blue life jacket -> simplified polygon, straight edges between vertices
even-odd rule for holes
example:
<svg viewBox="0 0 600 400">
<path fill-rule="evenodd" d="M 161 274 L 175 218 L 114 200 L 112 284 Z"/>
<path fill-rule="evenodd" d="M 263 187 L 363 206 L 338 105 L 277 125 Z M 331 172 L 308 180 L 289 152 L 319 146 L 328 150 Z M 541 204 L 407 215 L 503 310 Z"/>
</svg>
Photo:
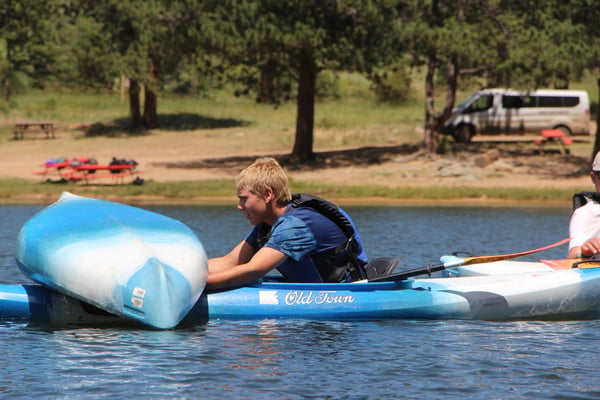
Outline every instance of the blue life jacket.
<svg viewBox="0 0 600 400">
<path fill-rule="evenodd" d="M 341 282 L 346 281 L 349 275 L 352 281 L 365 279 L 367 275 L 364 267 L 367 261 L 360 258 L 361 248 L 356 237 L 355 228 L 347 216 L 334 203 L 315 196 L 304 194 L 294 194 L 290 203 L 291 208 L 299 208 L 306 207 L 312 209 L 335 224 L 339 228 L 346 238 L 344 242 L 339 243 L 334 249 L 311 255 L 311 260 L 323 282 Z M 269 240 L 271 229 L 269 225 L 264 224 L 259 227 L 258 238 L 259 248 Z M 279 271 L 285 276 L 284 271 Z"/>
</svg>

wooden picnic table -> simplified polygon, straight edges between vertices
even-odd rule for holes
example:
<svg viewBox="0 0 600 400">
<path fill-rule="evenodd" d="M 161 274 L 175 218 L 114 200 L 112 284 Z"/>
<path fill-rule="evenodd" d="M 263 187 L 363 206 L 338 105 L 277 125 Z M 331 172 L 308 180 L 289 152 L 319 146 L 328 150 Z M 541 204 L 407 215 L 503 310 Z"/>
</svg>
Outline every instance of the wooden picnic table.
<svg viewBox="0 0 600 400">
<path fill-rule="evenodd" d="M 43 165 L 44 170 L 33 173 L 40 176 L 47 181 L 54 177 L 58 178 L 60 181 L 83 182 L 88 185 L 91 180 L 105 178 L 110 178 L 113 184 L 125 184 L 125 178 L 131 178 L 133 183 L 141 172 L 137 168 L 137 164 L 131 164 L 103 165 L 87 163 L 88 158 L 81 158 L 72 160 L 62 160 L 55 162 L 48 162 Z"/>
<path fill-rule="evenodd" d="M 36 131 L 28 128 L 39 128 L 46 134 L 46 139 L 55 138 L 55 123 L 52 121 L 24 121 L 15 123 L 15 127 L 13 131 L 14 139 L 24 139 L 25 133 L 32 133 Z"/>
<path fill-rule="evenodd" d="M 73 180 L 82 180 L 87 184 L 92 179 L 104 178 L 111 177 L 114 184 L 122 184 L 126 182 L 124 180 L 127 176 L 132 178 L 136 175 L 140 173 L 137 169 L 137 164 L 109 165 L 85 164 L 73 166 L 72 169 L 74 172 L 70 179 Z"/>
<path fill-rule="evenodd" d="M 544 154 L 546 145 L 551 144 L 556 144 L 559 146 L 561 154 L 566 155 L 571 154 L 567 146 L 570 146 L 573 142 L 572 137 L 566 136 L 562 129 L 546 129 L 540 131 L 541 137 L 534 139 L 534 143 L 538 145 L 541 153 Z"/>
</svg>

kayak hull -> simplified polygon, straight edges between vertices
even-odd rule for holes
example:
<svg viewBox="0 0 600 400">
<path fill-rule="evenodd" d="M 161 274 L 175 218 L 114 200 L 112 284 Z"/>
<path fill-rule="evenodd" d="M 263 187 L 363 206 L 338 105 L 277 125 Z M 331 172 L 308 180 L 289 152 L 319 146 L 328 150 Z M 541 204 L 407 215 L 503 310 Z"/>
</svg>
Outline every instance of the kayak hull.
<svg viewBox="0 0 600 400">
<path fill-rule="evenodd" d="M 600 314 L 600 268 L 547 271 L 540 265 L 541 271 L 476 276 L 411 279 L 401 282 L 330 284 L 307 284 L 264 282 L 228 290 L 204 293 L 179 325 L 191 325 L 203 323 L 208 320 L 298 319 L 347 321 L 395 319 L 458 319 L 473 320 L 563 319 L 597 318 Z M 57 324 L 97 324 L 120 325 L 124 322 L 113 316 L 96 311 L 82 302 L 39 285 L 0 285 L 0 319 Z"/>
<path fill-rule="evenodd" d="M 507 274 L 503 275 L 418 279 L 396 282 L 340 284 L 329 285 L 321 284 L 306 285 L 281 283 L 264 283 L 222 292 L 211 293 L 201 298 L 187 318 L 193 320 L 205 315 L 212 319 L 286 318 L 347 320 L 393 319 L 460 319 L 503 320 L 533 318 L 561 318 L 569 315 L 584 314 L 594 315 L 600 311 L 600 269 Z"/>
<path fill-rule="evenodd" d="M 44 209 L 27 221 L 22 228 L 17 239 L 17 264 L 24 274 L 34 281 L 57 291 L 84 301 L 108 312 L 160 329 L 175 327 L 196 303 L 205 286 L 207 277 L 207 257 L 200 241 L 192 230 L 179 221 L 142 209 L 118 203 L 82 197 L 64 193 L 57 202 Z"/>
</svg>

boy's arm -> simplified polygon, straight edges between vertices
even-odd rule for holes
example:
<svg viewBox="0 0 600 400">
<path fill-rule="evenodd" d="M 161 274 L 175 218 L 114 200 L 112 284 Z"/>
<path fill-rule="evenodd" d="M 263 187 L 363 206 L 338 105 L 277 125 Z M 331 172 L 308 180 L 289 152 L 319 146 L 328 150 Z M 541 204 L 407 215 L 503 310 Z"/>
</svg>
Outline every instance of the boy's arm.
<svg viewBox="0 0 600 400">
<path fill-rule="evenodd" d="M 210 290 L 219 289 L 241 285 L 257 281 L 267 273 L 281 264 L 287 257 L 283 252 L 267 247 L 263 247 L 247 262 L 232 266 L 228 268 L 224 268 L 216 270 L 209 269 L 207 284 L 206 288 Z"/>
</svg>

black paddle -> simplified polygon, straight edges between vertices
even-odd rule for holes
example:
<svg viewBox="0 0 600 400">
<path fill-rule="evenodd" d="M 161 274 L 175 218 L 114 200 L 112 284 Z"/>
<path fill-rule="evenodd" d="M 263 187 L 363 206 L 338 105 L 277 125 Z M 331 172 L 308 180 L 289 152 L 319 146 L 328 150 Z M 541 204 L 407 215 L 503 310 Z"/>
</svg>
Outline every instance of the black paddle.
<svg viewBox="0 0 600 400">
<path fill-rule="evenodd" d="M 399 281 L 415 276 L 428 274 L 444 270 L 462 266 L 506 260 L 535 253 L 561 245 L 571 240 L 571 238 L 567 238 L 553 244 L 536 249 L 511 254 L 487 256 L 477 256 L 461 258 L 434 265 L 409 270 L 385 276 L 378 277 L 367 280 L 370 282 L 376 282 Z"/>
</svg>

